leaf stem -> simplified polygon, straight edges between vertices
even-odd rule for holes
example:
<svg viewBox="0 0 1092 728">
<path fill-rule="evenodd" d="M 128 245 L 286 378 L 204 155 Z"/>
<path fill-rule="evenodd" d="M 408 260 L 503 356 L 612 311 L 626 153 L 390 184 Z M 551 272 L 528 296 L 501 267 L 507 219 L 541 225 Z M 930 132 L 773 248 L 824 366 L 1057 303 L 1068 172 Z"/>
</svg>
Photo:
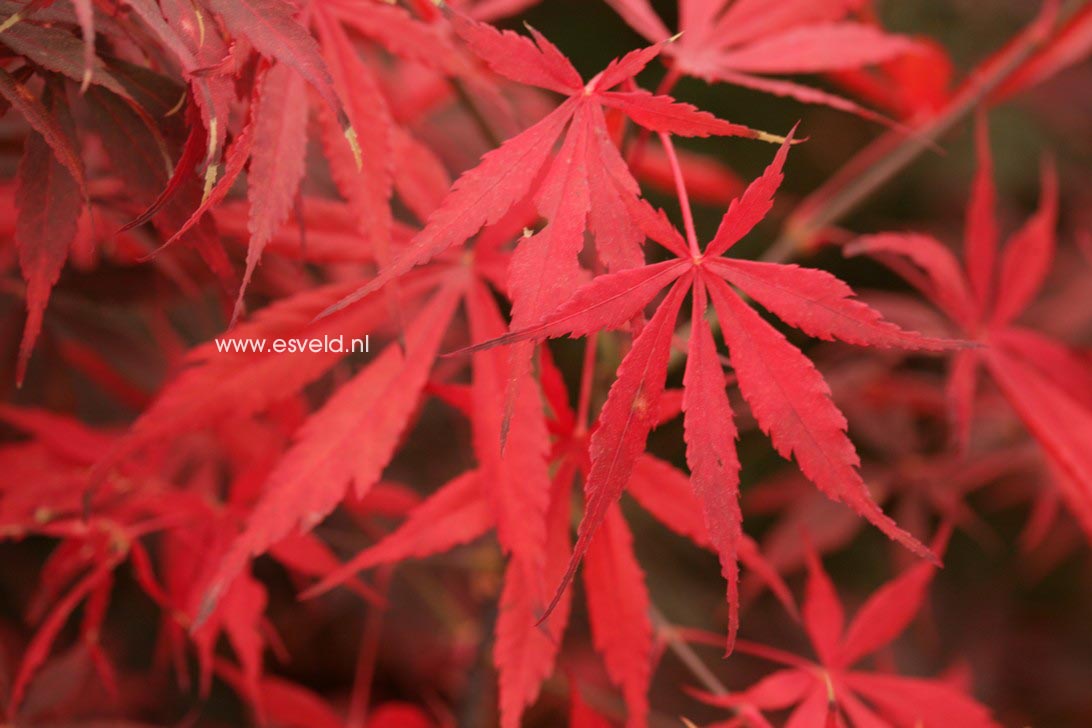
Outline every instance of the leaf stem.
<svg viewBox="0 0 1092 728">
<path fill-rule="evenodd" d="M 669 648 L 706 690 L 715 695 L 720 696 L 728 695 L 729 691 L 712 672 L 655 605 L 651 605 L 649 612 L 653 624 L 657 632 Z"/>
<path fill-rule="evenodd" d="M 682 215 L 690 253 L 695 258 L 699 258 L 701 254 L 696 235 L 691 207 L 682 172 L 674 147 L 669 134 L 660 131 L 659 137 L 664 147 L 673 175 Z"/>
</svg>

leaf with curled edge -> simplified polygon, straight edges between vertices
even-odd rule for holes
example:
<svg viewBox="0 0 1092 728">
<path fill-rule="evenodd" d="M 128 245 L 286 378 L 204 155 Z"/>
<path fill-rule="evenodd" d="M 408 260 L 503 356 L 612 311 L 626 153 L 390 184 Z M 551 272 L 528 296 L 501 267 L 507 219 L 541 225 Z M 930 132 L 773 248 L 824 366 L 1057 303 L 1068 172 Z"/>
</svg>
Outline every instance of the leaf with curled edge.
<svg viewBox="0 0 1092 728">
<path fill-rule="evenodd" d="M 189 2 L 156 2 L 152 0 L 127 0 L 126 4 L 177 62 L 192 90 L 194 100 L 200 110 L 207 133 L 206 174 L 206 187 L 213 181 L 226 137 L 231 100 L 227 80 L 211 78 L 199 71 L 223 48 L 222 43 L 213 42 L 212 36 L 206 39 L 188 37 L 184 29 L 188 28 L 199 34 L 204 22 L 197 6 Z"/>
<path fill-rule="evenodd" d="M 142 119 L 124 99 L 99 86 L 92 86 L 84 96 L 84 103 L 90 112 L 86 117 L 89 125 L 97 133 L 105 148 L 110 166 L 125 180 L 132 195 L 143 206 L 154 202 L 157 192 L 167 187 L 172 171 L 171 160 Z M 200 219 L 180 237 L 186 245 L 193 247 L 219 279 L 225 290 L 233 291 L 235 274 L 211 219 Z M 164 236 L 178 229 L 198 204 L 202 194 L 200 178 L 185 175 L 176 193 L 162 206 L 152 222 L 158 232 Z"/>
<path fill-rule="evenodd" d="M 219 15 L 230 32 L 249 41 L 261 55 L 275 59 L 292 68 L 313 87 L 336 115 L 345 137 L 359 164 L 360 148 L 356 133 L 335 90 L 333 78 L 323 59 L 317 42 L 294 17 L 296 8 L 283 0 L 207 0 L 209 7 Z"/>
</svg>

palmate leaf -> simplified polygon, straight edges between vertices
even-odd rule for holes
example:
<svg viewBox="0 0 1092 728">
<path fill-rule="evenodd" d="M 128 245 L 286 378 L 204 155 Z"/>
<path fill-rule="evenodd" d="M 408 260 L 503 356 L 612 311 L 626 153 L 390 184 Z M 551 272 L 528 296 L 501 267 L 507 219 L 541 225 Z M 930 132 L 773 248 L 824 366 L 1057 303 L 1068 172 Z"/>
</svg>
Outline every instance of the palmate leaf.
<svg viewBox="0 0 1092 728">
<path fill-rule="evenodd" d="M 586 84 L 561 52 L 543 36 L 532 29 L 532 39 L 454 14 L 451 20 L 456 31 L 494 71 L 515 81 L 563 94 L 569 98 L 540 121 L 483 156 L 481 163 L 461 175 L 444 201 L 402 255 L 371 281 L 329 310 L 347 306 L 450 247 L 460 245 L 486 225 L 495 222 L 526 196 L 541 173 L 546 181 L 536 195 L 536 205 L 549 224 L 532 240 L 540 254 L 520 254 L 539 260 L 549 251 L 548 258 L 569 271 L 577 269 L 572 259 L 581 246 L 590 210 L 586 197 L 589 193 L 598 205 L 608 205 L 616 212 L 636 205 L 637 185 L 610 139 L 602 109 L 617 109 L 643 128 L 686 136 L 738 136 L 780 143 L 783 138 L 727 122 L 674 99 L 641 91 L 612 90 L 641 71 L 667 44 L 662 42 L 616 60 Z M 598 237 L 599 256 L 605 263 L 639 263 L 637 229 L 631 224 Z M 521 299 L 541 300 L 547 296 L 539 287 L 516 286 L 512 291 L 518 308 L 530 308 Z M 561 151 L 551 159 L 553 147 L 568 125 Z M 601 234 L 607 227 L 597 211 L 592 223 Z"/>
<path fill-rule="evenodd" d="M 891 326 L 825 271 L 725 257 L 772 212 L 789 147 L 749 186 L 694 151 L 677 156 L 669 135 L 779 138 L 726 121 L 666 95 L 681 75 L 696 75 L 874 117 L 854 102 L 773 74 L 823 73 L 884 107 L 919 111 L 912 43 L 882 31 L 867 0 L 678 0 L 681 38 L 666 27 L 646 0 L 610 1 L 652 42 L 587 77 L 537 30 L 501 31 L 482 22 L 537 0 L 406 1 L 402 3 L 276 0 L 1 1 L 0 45 L 11 50 L 0 74 L 0 111 L 13 110 L 24 157 L 12 184 L 0 185 L 0 220 L 25 279 L 28 314 L 18 363 L 21 377 L 57 274 L 71 257 L 62 319 L 48 318 L 50 351 L 62 364 L 34 378 L 54 406 L 76 406 L 112 422 L 141 411 L 130 431 L 81 431 L 47 413 L 8 408 L 0 459 L 12 474 L 0 488 L 3 538 L 61 539 L 31 588 L 25 624 L 2 627 L 26 648 L 13 674 L 9 721 L 77 723 L 109 693 L 118 718 L 175 689 L 159 674 L 130 671 L 106 617 L 123 558 L 159 618 L 157 656 L 185 682 L 196 649 L 194 692 L 208 697 L 215 676 L 242 696 L 259 724 L 414 726 L 476 720 L 495 702 L 503 728 L 517 728 L 532 705 L 563 715 L 558 689 L 568 686 L 573 725 L 660 723 L 652 678 L 667 647 L 702 681 L 718 684 L 680 649 L 691 631 L 657 624 L 658 575 L 646 576 L 619 500 L 626 491 L 658 522 L 718 559 L 727 605 L 727 644 L 789 666 L 720 702 L 735 709 L 724 725 L 770 726 L 765 709 L 801 726 L 993 725 L 988 713 L 960 692 L 960 665 L 948 680 L 897 677 L 890 647 L 924 603 L 934 564 L 914 563 L 849 615 L 814 554 L 802 617 L 778 572 L 743 531 L 737 427 L 764 431 L 779 454 L 799 464 L 798 488 L 756 494 L 757 507 L 789 512 L 772 539 L 783 568 L 806 560 L 796 524 L 823 520 L 814 536 L 826 549 L 873 525 L 929 558 L 884 512 L 898 495 L 899 521 L 920 536 L 933 513 L 965 526 L 964 486 L 945 454 L 909 455 L 945 408 L 932 371 L 880 385 L 852 365 L 839 370 L 832 389 L 790 336 L 929 352 L 957 347 Z M 1030 306 L 1051 268 L 1059 210 L 1053 170 L 1045 164 L 1040 208 L 1003 247 L 982 130 L 982 161 L 968 218 L 966 264 L 928 236 L 877 235 L 857 247 L 887 261 L 954 319 L 952 330 L 903 306 L 894 318 L 937 336 L 954 331 L 979 340 L 956 351 L 947 392 L 958 441 L 968 449 L 981 380 L 988 377 L 1043 446 L 1054 483 L 1037 502 L 1027 542 L 1072 539 L 1070 524 L 1050 528 L 1062 502 L 1092 534 L 1091 384 L 1086 353 L 1030 329 Z M 367 608 L 351 696 L 335 702 L 263 673 L 264 651 L 298 658 L 299 640 L 279 641 L 284 589 L 263 587 L 271 565 L 311 596 L 345 582 Z M 281 299 L 220 340 L 372 335 L 390 345 L 359 363 L 330 350 L 291 358 L 189 344 L 216 334 L 218 315 L 189 250 L 172 249 L 149 269 L 134 265 L 165 238 L 195 249 L 221 278 L 236 323 L 259 262 L 265 261 L 260 293 Z M 738 640 L 742 562 L 802 621 L 819 657 L 811 661 Z M 438 631 L 397 668 L 424 690 L 425 711 L 384 702 L 374 676 L 389 672 L 388 635 L 424 611 L 402 598 L 424 583 Z M 1048 40 L 1022 76 L 1050 73 L 1086 53 L 1090 14 L 1078 11 L 1061 44 Z M 340 505 L 368 547 L 345 563 L 309 529 Z M 392 565 L 452 550 L 457 573 L 440 600 L 419 572 L 392 576 Z M 588 336 L 578 395 L 541 342 L 555 336 Z M 700 247 L 685 194 L 700 175 L 701 200 L 729 208 L 708 246 Z M 687 467 L 678 468 L 646 452 L 649 431 L 679 417 Z M 639 196 L 646 180 L 677 187 L 686 236 Z M 906 502 L 890 474 L 904 469 L 931 483 L 925 502 Z M 398 453 L 408 435 L 427 435 L 450 408 L 467 422 Z M 846 420 L 874 453 L 891 443 L 888 460 L 859 465 Z M 649 65 L 667 55 L 657 93 L 639 87 Z M 425 497 L 432 474 L 459 464 L 467 468 Z M 447 340 L 471 343 L 466 359 L 437 359 Z M 148 543 L 126 528 L 134 517 L 159 523 Z M 573 542 L 573 492 L 579 481 L 585 507 Z M 385 469 L 404 471 L 412 487 L 381 481 Z M 908 411 L 883 418 L 898 387 Z M 1056 303 L 1050 329 L 1075 321 Z M 481 139 L 505 140 L 475 162 Z M 454 464 L 466 428 L 473 449 Z M 377 568 L 375 589 L 353 575 Z M 130 328 L 157 346 L 130 346 Z M 88 468 L 98 488 L 82 503 Z M 676 355 L 681 382 L 664 383 Z M 76 659 L 49 659 L 68 642 Z M 496 689 L 481 689 L 481 673 L 496 675 Z M 307 604 L 311 617 L 338 603 Z"/>
<path fill-rule="evenodd" d="M 687 257 L 596 277 L 540 321 L 470 348 L 475 351 L 488 346 L 567 335 L 575 336 L 619 326 L 639 313 L 667 286 L 669 291 L 622 361 L 590 441 L 591 466 L 585 484 L 586 508 L 570 563 L 554 599 L 563 593 L 608 510 L 625 489 L 655 419 L 677 317 L 684 295 L 692 288 L 695 303 L 683 403 L 691 484 L 704 510 L 706 533 L 720 556 L 730 601 L 729 648 L 735 635 L 738 592 L 736 561 L 742 534 L 738 506 L 738 464 L 734 452 L 731 411 L 724 393 L 724 375 L 705 319 L 710 295 L 743 394 L 759 423 L 783 458 L 795 458 L 803 473 L 828 497 L 842 502 L 918 555 L 934 561 L 936 556 L 887 517 L 872 499 L 858 471 L 859 459 L 846 433 L 846 423 L 816 367 L 734 292 L 728 283 L 738 285 L 785 321 L 816 337 L 842 339 L 856 344 L 938 351 L 961 346 L 958 342 L 941 341 L 902 330 L 886 322 L 872 308 L 851 299 L 851 289 L 831 275 L 794 266 L 751 263 L 719 257 L 754 226 L 769 209 L 791 141 L 791 134 L 768 169 L 730 206 L 717 237 L 702 256 L 676 250 L 678 237 L 664 232 L 662 217 L 645 212 L 639 216 L 647 232 Z"/>
<path fill-rule="evenodd" d="M 847 18 L 856 4 L 842 0 L 789 0 L 777 3 L 746 0 L 679 0 L 679 40 L 665 52 L 671 57 L 673 73 L 693 76 L 712 82 L 723 82 L 811 104 L 821 104 L 890 125 L 887 119 L 847 98 L 800 83 L 772 77 L 768 75 L 828 73 L 858 69 L 888 61 L 919 50 L 917 43 L 906 37 L 887 33 L 877 26 Z M 647 0 L 606 0 L 631 27 L 649 41 L 658 42 L 673 36 Z"/>
<path fill-rule="evenodd" d="M 952 395 L 953 429 L 961 445 L 969 440 L 980 371 L 988 373 L 1055 466 L 1063 474 L 1062 495 L 1088 538 L 1092 539 L 1092 457 L 1072 439 L 1083 437 L 1092 418 L 1092 367 L 1073 354 L 1064 343 L 1015 323 L 1042 289 L 1054 254 L 1058 193 L 1053 163 L 1044 162 L 1038 210 L 1001 246 L 996 218 L 996 199 L 986 118 L 980 115 L 974 130 L 979 163 L 971 188 L 964 239 L 963 265 L 941 242 L 921 235 L 889 233 L 862 237 L 847 246 L 847 254 L 871 254 L 911 282 L 952 320 L 953 327 L 982 346 L 961 352 L 949 374 L 948 390 Z"/>
<path fill-rule="evenodd" d="M 985 707 L 945 680 L 918 678 L 867 671 L 855 666 L 864 658 L 887 646 L 907 628 L 921 609 L 935 569 L 929 562 L 916 564 L 875 591 L 846 626 L 843 605 L 814 548 L 808 545 L 808 573 L 803 610 L 804 626 L 817 657 L 815 663 L 779 649 L 750 643 L 740 643 L 740 651 L 785 665 L 745 690 L 725 697 L 696 693 L 704 702 L 738 710 L 742 708 L 777 711 L 793 708 L 786 726 L 846 725 L 861 726 L 911 725 L 940 726 L 953 721 L 964 727 L 994 728 L 998 725 Z M 934 548 L 943 552 L 947 531 L 941 533 Z"/>
</svg>

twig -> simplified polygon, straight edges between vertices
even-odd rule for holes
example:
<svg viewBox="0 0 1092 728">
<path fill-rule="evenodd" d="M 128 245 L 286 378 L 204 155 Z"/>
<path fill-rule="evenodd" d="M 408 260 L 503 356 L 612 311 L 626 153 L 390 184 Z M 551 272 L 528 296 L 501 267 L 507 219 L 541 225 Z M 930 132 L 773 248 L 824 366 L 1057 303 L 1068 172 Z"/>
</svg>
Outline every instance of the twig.
<svg viewBox="0 0 1092 728">
<path fill-rule="evenodd" d="M 802 202 L 786 222 L 783 234 L 767 251 L 762 259 L 769 262 L 782 262 L 791 258 L 807 245 L 815 234 L 838 220 L 862 202 L 930 146 L 938 137 L 951 128 L 1012 75 L 1020 65 L 1041 47 L 1056 24 L 1056 17 L 1046 15 L 1035 19 L 1024 32 L 1023 42 L 1016 43 L 977 75 L 972 75 L 963 88 L 940 112 L 919 122 L 919 133 L 906 137 L 903 133 L 889 132 L 861 152 L 836 175 Z"/>
<path fill-rule="evenodd" d="M 650 616 L 655 629 L 664 640 L 668 647 L 707 691 L 718 696 L 726 696 L 730 692 L 711 671 L 685 640 L 680 636 L 675 628 L 664 616 L 654 604 L 650 608 Z"/>
</svg>

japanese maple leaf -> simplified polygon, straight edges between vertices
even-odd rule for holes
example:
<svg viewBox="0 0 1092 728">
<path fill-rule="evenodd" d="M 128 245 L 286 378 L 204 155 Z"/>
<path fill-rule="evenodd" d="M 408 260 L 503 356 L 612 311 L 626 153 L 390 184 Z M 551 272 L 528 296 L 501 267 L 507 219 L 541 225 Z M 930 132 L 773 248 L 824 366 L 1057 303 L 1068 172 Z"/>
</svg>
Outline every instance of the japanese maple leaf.
<svg viewBox="0 0 1092 728">
<path fill-rule="evenodd" d="M 774 3 L 763 0 L 679 0 L 679 40 L 664 52 L 672 62 L 669 84 L 682 73 L 712 82 L 720 81 L 810 103 L 820 104 L 870 117 L 877 116 L 848 99 L 801 84 L 767 76 L 824 73 L 856 69 L 893 59 L 915 49 L 915 43 L 906 37 L 890 34 L 871 24 L 847 20 L 846 16 L 862 4 L 860 0 L 790 0 Z M 673 36 L 646 0 L 606 0 L 633 29 L 654 43 Z"/>
<path fill-rule="evenodd" d="M 453 254 L 410 274 L 402 282 L 400 307 L 408 319 L 403 342 L 392 342 L 349 382 L 334 393 L 297 433 L 298 438 L 268 475 L 267 485 L 248 517 L 249 522 L 208 581 L 205 595 L 186 607 L 191 612 L 201 602 L 199 611 L 204 617 L 252 557 L 274 548 L 297 528 L 309 530 L 341 501 L 350 484 L 361 495 L 372 488 L 395 452 L 421 401 L 431 364 L 468 285 L 468 262 Z M 164 388 L 161 396 L 92 472 L 93 483 L 102 480 L 125 458 L 166 437 L 213 425 L 226 416 L 245 418 L 293 395 L 345 357 L 343 353 L 311 354 L 305 359 L 220 352 L 211 342 L 191 352 L 186 371 Z M 235 332 L 238 337 L 356 336 L 361 331 L 381 332 L 389 322 L 389 308 L 377 297 L 340 315 L 315 321 L 315 314 L 349 290 L 335 285 L 281 300 Z M 508 254 L 489 256 L 526 224 L 522 217 L 518 226 L 495 237 L 493 245 L 481 242 L 473 260 L 486 278 L 505 268 Z M 503 497 L 520 491 L 507 485 L 518 467 L 497 456 L 508 472 L 489 480 Z M 514 543 L 534 543 L 533 528 L 506 528 Z M 507 524 L 536 523 L 542 519 L 519 516 L 515 506 L 502 520 Z M 505 329 L 502 322 L 482 336 L 496 336 Z M 341 215 L 349 230 L 356 224 L 351 215 Z M 360 435 L 371 431 L 366 447 L 360 447 Z M 493 380 L 482 391 L 496 390 Z M 272 386 L 254 387 L 265 380 Z M 487 441 L 499 443 L 499 434 Z M 316 478 L 324 487 L 313 488 Z M 227 392 L 247 393 L 243 398 Z"/>
<path fill-rule="evenodd" d="M 41 623 L 23 656 L 7 708 L 14 713 L 64 627 L 82 602 L 81 637 L 107 690 L 113 689 L 114 671 L 99 636 L 111 600 L 117 568 L 127 560 L 140 587 L 161 609 L 165 644 L 180 653 L 190 641 L 196 650 L 201 686 L 206 693 L 211 687 L 213 653 L 221 634 L 231 640 L 250 687 L 244 692 L 256 703 L 255 689 L 263 665 L 265 588 L 248 573 L 233 580 L 217 610 L 190 639 L 180 623 L 194 593 L 204 591 L 207 566 L 219 557 L 236 529 L 232 515 L 194 492 L 165 490 L 159 474 L 148 476 L 146 463 L 127 472 L 124 498 L 117 498 L 117 491 L 103 492 L 93 515 L 86 519 L 79 504 L 79 483 L 71 480 L 63 493 L 44 486 L 13 500 L 14 488 L 5 480 L 0 482 L 0 518 L 7 538 L 36 534 L 60 540 L 43 568 L 31 606 L 32 621 Z M 46 484 L 75 467 L 85 472 L 115 436 L 97 432 L 68 417 L 49 412 L 8 406 L 0 408 L 0 419 L 31 436 L 30 442 L 44 458 L 25 448 L 19 455 L 20 468 L 5 461 L 5 474 L 21 485 L 29 477 Z M 296 542 L 298 554 L 285 564 L 326 566 L 315 554 L 321 545 Z M 166 579 L 161 585 L 143 538 L 155 533 Z M 186 451 L 185 445 L 175 443 L 175 456 Z M 198 476 L 184 484 L 200 488 Z M 336 563 L 332 553 L 325 558 Z"/>
<path fill-rule="evenodd" d="M 525 707 L 534 701 L 543 682 L 552 671 L 565 625 L 562 617 L 546 631 L 534 626 L 544 602 L 546 585 L 562 575 L 568 550 L 569 499 L 550 495 L 558 486 L 552 484 L 545 457 L 549 444 L 539 397 L 529 377 L 517 388 L 507 450 L 500 451 L 500 433 L 504 410 L 503 398 L 509 374 L 509 358 L 502 350 L 480 352 L 474 359 L 471 386 L 460 390 L 457 399 L 471 421 L 477 466 L 449 481 L 412 511 L 397 531 L 322 580 L 308 594 L 325 590 L 360 569 L 442 552 L 495 530 L 501 548 L 508 556 L 492 654 L 498 669 L 499 695 L 503 726 L 516 726 Z M 463 295 L 472 331 L 481 337 L 502 335 L 507 327 L 490 289 L 479 279 L 469 283 Z M 496 266 L 488 260 L 491 245 L 483 232 L 475 249 L 475 262 L 484 278 Z M 518 227 L 496 238 L 495 243 L 509 240 Z M 567 612 L 562 606 L 559 618 Z"/>
<path fill-rule="evenodd" d="M 593 539 L 585 560 L 584 590 L 595 649 L 602 655 L 608 676 L 625 696 L 630 725 L 644 725 L 653 665 L 653 629 L 648 614 L 650 599 L 641 567 L 633 551 L 631 530 L 617 505 L 611 507 L 601 532 Z M 413 510 L 399 528 L 328 575 L 306 593 L 312 596 L 343 582 L 349 575 L 381 564 L 431 556 L 483 536 L 498 526 L 489 505 L 484 471 L 480 468 L 450 481 Z M 543 389 L 551 415 L 548 425 L 554 436 L 550 462 L 555 471 L 547 515 L 547 579 L 559 580 L 568 560 L 570 492 L 575 474 L 587 475 L 587 441 L 589 429 L 572 410 L 561 376 L 545 350 L 541 362 Z M 523 575 L 509 569 L 500 603 L 509 634 L 523 635 L 526 665 L 539 651 L 543 664 L 521 686 L 522 673 L 509 670 L 514 658 L 499 642 L 497 657 L 501 670 L 501 704 L 506 726 L 536 697 L 539 683 L 547 676 L 557 650 L 536 631 L 525 634 L 541 612 L 541 605 L 518 593 Z M 691 491 L 687 476 L 659 458 L 644 453 L 634 467 L 629 494 L 666 526 L 704 548 L 714 550 L 705 527 L 700 503 Z M 793 601 L 780 577 L 763 558 L 755 542 L 744 536 L 740 543 L 740 557 L 790 610 Z M 441 388 L 439 395 L 476 420 L 470 393 L 449 385 Z M 548 637 L 558 642 L 567 625 L 568 601 L 564 599 L 548 625 Z M 496 448 L 497 420 L 480 445 Z M 660 420 L 675 418 L 678 409 L 665 407 Z M 519 443 L 512 442 L 508 450 L 514 453 Z M 501 412 L 495 404 L 494 417 Z"/>
<path fill-rule="evenodd" d="M 217 179 L 219 168 L 213 158 L 202 202 L 168 243 L 195 223 L 227 194 L 249 159 L 247 194 L 249 203 L 248 228 L 250 235 L 244 274 L 238 291 L 232 322 L 242 313 L 244 296 L 267 243 L 289 215 L 304 175 L 310 105 L 307 93 L 307 81 L 316 86 L 323 101 L 319 108 L 324 126 L 325 151 L 335 183 L 357 213 L 369 244 L 380 253 L 389 251 L 391 230 L 390 199 L 392 187 L 390 157 L 392 126 L 386 104 L 370 69 L 359 59 L 346 34 L 327 6 L 317 6 L 311 14 L 321 45 L 286 13 L 279 3 L 263 0 L 253 5 L 276 10 L 266 29 L 233 26 L 238 33 L 260 35 L 273 45 L 256 44 L 257 49 L 274 60 L 263 66 L 251 95 L 249 113 L 246 125 L 226 151 L 223 175 Z M 177 165 L 175 178 L 191 173 L 198 157 Z M 355 127 L 368 128 L 371 132 L 360 142 L 353 131 Z M 204 128 L 196 123 L 190 138 L 204 139 Z M 129 225 L 138 224 L 156 212 L 155 205 Z M 239 3 L 238 13 L 250 13 L 249 3 Z M 209 139 L 210 153 L 224 140 Z M 344 110 L 339 99 L 348 100 Z M 227 3 L 221 12 L 229 13 Z"/>
<path fill-rule="evenodd" d="M 786 666 L 738 694 L 726 696 L 698 694 L 703 701 L 729 708 L 741 706 L 763 710 L 793 709 L 786 725 L 791 727 L 848 725 L 854 728 L 930 728 L 956 725 L 969 728 L 997 726 L 985 707 L 944 681 L 862 670 L 856 667 L 859 662 L 887 646 L 907 628 L 923 604 L 935 569 L 930 563 L 918 563 L 874 592 L 846 627 L 843 606 L 814 549 L 808 549 L 808 575 L 802 621 L 817 657 L 813 662 L 776 648 L 740 641 L 739 650 Z"/>
<path fill-rule="evenodd" d="M 254 506 L 245 528 L 221 560 L 203 602 L 198 623 L 251 558 L 261 554 L 296 529 L 309 530 L 336 507 L 351 484 L 359 498 L 379 481 L 382 472 L 393 456 L 418 402 L 447 326 L 455 312 L 466 277 L 457 268 L 439 280 L 436 290 L 407 327 L 405 350 L 397 341 L 390 344 L 346 385 L 342 387 L 301 427 L 293 444 L 270 474 L 262 497 Z"/>
<path fill-rule="evenodd" d="M 581 278 L 577 258 L 587 226 L 596 234 L 598 256 L 612 270 L 641 264 L 641 232 L 627 212 L 639 189 L 610 136 L 604 112 L 615 110 L 645 129 L 683 136 L 738 136 L 781 142 L 779 137 L 721 120 L 690 105 L 638 89 L 622 90 L 668 43 L 664 41 L 611 62 L 606 69 L 586 82 L 563 54 L 541 34 L 531 28 L 533 40 L 453 13 L 450 18 L 456 31 L 495 72 L 514 81 L 561 94 L 567 98 L 542 120 L 483 156 L 480 164 L 462 174 L 406 250 L 374 279 L 331 308 L 331 312 L 352 303 L 450 247 L 462 244 L 484 226 L 495 222 L 533 190 L 536 208 L 549 224 L 518 246 L 510 275 L 517 325 L 535 321 Z M 552 156 L 555 143 L 563 136 L 559 152 Z"/>
<path fill-rule="evenodd" d="M 650 600 L 643 573 L 632 547 L 632 535 L 619 507 L 614 506 L 588 551 L 584 578 L 587 607 L 594 644 L 602 656 L 611 681 L 622 690 L 631 726 L 645 724 L 653 662 L 653 628 L 648 616 Z M 453 479 L 416 507 L 396 530 L 361 552 L 306 593 L 312 596 L 336 585 L 358 571 L 394 562 L 434 555 L 481 537 L 495 527 L 481 470 L 476 470 Z M 574 475 L 588 472 L 587 443 L 590 430 L 570 406 L 562 377 L 544 350 L 540 363 L 543 389 L 552 416 L 548 423 L 553 437 L 551 465 L 555 471 L 547 514 L 547 577 L 559 580 L 568 558 L 568 511 Z M 636 464 L 629 491 L 636 500 L 666 526 L 703 548 L 712 549 L 699 505 L 685 475 L 666 462 L 645 453 Z M 510 582 L 507 575 L 501 606 L 509 623 L 505 637 L 543 645 L 540 671 L 536 671 L 522 693 L 507 673 L 513 662 L 500 659 L 502 706 L 506 726 L 537 696 L 538 685 L 549 673 L 556 652 L 538 631 L 533 601 L 519 595 L 520 581 Z M 741 557 L 790 609 L 794 608 L 786 586 L 760 553 L 753 541 L 743 536 Z M 468 393 L 449 386 L 441 390 L 441 396 L 475 418 Z M 568 601 L 551 618 L 548 637 L 559 642 L 567 626 Z M 678 409 L 664 408 L 660 420 L 676 417 Z"/>
<path fill-rule="evenodd" d="M 666 261 L 599 276 L 535 324 L 477 347 L 562 336 L 579 336 L 627 325 L 666 287 L 665 297 L 622 361 L 589 443 L 591 464 L 585 484 L 586 508 L 571 561 L 554 600 L 563 592 L 607 513 L 627 485 L 657 417 L 676 320 L 688 290 L 693 292 L 692 332 L 684 378 L 684 424 L 692 486 L 703 508 L 708 538 L 719 554 L 730 606 L 729 648 L 737 629 L 738 576 L 737 563 L 742 519 L 738 502 L 738 461 L 734 450 L 735 426 L 725 387 L 725 378 L 706 313 L 712 300 L 741 390 L 759 424 L 783 458 L 795 457 L 803 473 L 825 494 L 844 503 L 915 553 L 933 559 L 931 552 L 887 517 L 872 499 L 856 468 L 860 461 L 845 431 L 846 421 L 832 401 L 823 378 L 811 362 L 746 303 L 733 286 L 793 326 L 813 336 L 863 345 L 937 350 L 945 343 L 899 329 L 866 305 L 852 299 L 852 291 L 842 281 L 820 270 L 726 258 L 722 256 L 769 212 L 791 141 L 791 133 L 771 164 L 728 209 L 715 236 L 703 252 L 699 249 L 684 193 L 680 193 L 688 233 L 686 238 L 644 202 L 634 207 L 646 234 L 677 257 Z"/>
<path fill-rule="evenodd" d="M 1092 539 L 1092 453 L 1086 444 L 1092 440 L 1092 371 L 1087 361 L 1060 342 L 1017 322 L 1043 285 L 1054 255 L 1058 192 L 1052 164 L 1044 164 L 1039 210 L 1013 234 L 1000 252 L 988 132 L 984 118 L 975 127 L 979 167 L 973 183 L 967 215 L 962 266 L 947 246 L 927 235 L 891 233 L 866 236 L 847 246 L 848 255 L 868 253 L 891 266 L 942 311 L 961 335 L 980 343 L 982 347 L 960 351 L 953 360 L 947 388 L 957 442 L 964 448 L 969 438 L 980 369 L 984 368 L 1064 477 L 1058 479 L 1066 502 L 1088 537 Z"/>
<path fill-rule="evenodd" d="M 527 223 L 527 211 L 519 207 L 514 215 L 479 235 L 473 256 L 445 255 L 405 277 L 403 308 L 434 289 L 427 301 L 417 306 L 406 327 L 405 343 L 392 342 L 347 384 L 339 389 L 298 430 L 291 447 L 271 468 L 239 534 L 220 555 L 197 600 L 186 607 L 189 614 L 199 605 L 195 630 L 214 609 L 253 556 L 282 549 L 295 530 L 308 531 L 343 499 L 351 484 L 359 496 L 371 491 L 393 455 L 424 397 L 426 382 L 439 346 L 460 303 L 466 307 L 471 331 L 480 339 L 502 335 L 508 326 L 486 281 L 501 285 L 510 253 L 502 249 Z M 481 497 L 477 514 L 488 518 L 508 559 L 494 651 L 500 677 L 502 706 L 510 726 L 550 672 L 559 644 L 556 636 L 535 628 L 547 585 L 561 576 L 569 546 L 548 534 L 567 536 L 568 510 L 550 516 L 550 478 L 545 457 L 549 444 L 540 399 L 529 377 L 516 390 L 507 451 L 500 450 L 504 384 L 509 378 L 508 357 L 502 350 L 480 352 L 474 359 L 469 399 L 478 467 L 441 490 L 456 497 L 473 491 Z M 465 520 L 452 534 L 437 528 L 429 538 L 456 540 L 481 521 L 470 508 L 457 511 Z M 260 362 L 237 361 L 230 367 L 242 378 L 251 378 Z M 188 414 L 204 421 L 212 410 L 206 400 Z M 302 323 L 289 312 L 304 310 L 290 305 L 279 325 Z M 147 423 L 155 429 L 171 425 L 156 415 Z M 370 307 L 367 302 L 332 318 Z M 176 400 L 160 413 L 179 408 Z M 269 403 L 254 402 L 256 409 Z"/>
<path fill-rule="evenodd" d="M 225 74 L 201 73 L 193 79 L 194 98 L 200 117 L 191 126 L 192 153 L 179 161 L 171 184 L 154 204 L 129 226 L 148 220 L 173 193 L 173 184 L 189 176 L 205 152 L 206 183 L 203 199 L 168 244 L 193 225 L 227 194 L 249 159 L 248 189 L 250 242 L 242 282 L 239 287 L 233 322 L 242 311 L 243 297 L 267 243 L 291 211 L 304 173 L 309 113 L 308 84 L 315 88 L 321 102 L 317 106 L 322 124 L 324 148 L 335 184 L 358 216 L 361 230 L 381 256 L 389 249 L 391 231 L 392 157 L 396 136 L 403 150 L 414 144 L 408 133 L 395 127 L 372 69 L 360 59 L 334 6 L 320 3 L 304 15 L 315 28 L 316 38 L 294 16 L 297 8 L 280 0 L 251 0 L 227 3 L 210 0 L 210 7 L 220 15 L 227 31 L 246 38 L 266 60 L 259 64 L 246 125 L 226 149 L 227 108 L 231 100 L 231 78 Z M 224 39 L 213 34 L 191 37 L 190 31 L 202 25 L 196 9 L 186 4 L 172 5 L 165 21 L 146 0 L 138 0 L 133 7 L 189 75 L 193 65 L 214 66 L 228 54 Z M 427 28 L 399 9 L 371 6 L 354 11 L 357 24 L 368 28 L 393 15 L 400 20 L 399 31 Z M 369 134 L 358 140 L 354 128 L 368 128 Z"/>
</svg>

